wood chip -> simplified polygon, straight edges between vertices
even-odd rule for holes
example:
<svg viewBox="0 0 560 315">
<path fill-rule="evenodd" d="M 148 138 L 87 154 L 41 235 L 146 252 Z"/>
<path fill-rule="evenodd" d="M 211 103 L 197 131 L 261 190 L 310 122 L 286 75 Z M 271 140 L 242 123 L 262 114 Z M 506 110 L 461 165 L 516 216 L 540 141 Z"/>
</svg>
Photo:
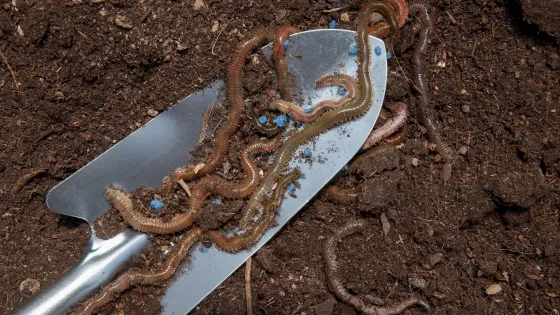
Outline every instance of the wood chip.
<svg viewBox="0 0 560 315">
<path fill-rule="evenodd" d="M 502 291 L 502 288 L 500 284 L 493 284 L 488 287 L 487 287 L 486 291 L 485 291 L 487 295 L 494 295 Z"/>
<path fill-rule="evenodd" d="M 194 169 L 194 173 L 197 174 L 200 170 L 201 169 L 205 166 L 205 163 L 201 163 L 197 165 L 196 165 Z"/>
</svg>

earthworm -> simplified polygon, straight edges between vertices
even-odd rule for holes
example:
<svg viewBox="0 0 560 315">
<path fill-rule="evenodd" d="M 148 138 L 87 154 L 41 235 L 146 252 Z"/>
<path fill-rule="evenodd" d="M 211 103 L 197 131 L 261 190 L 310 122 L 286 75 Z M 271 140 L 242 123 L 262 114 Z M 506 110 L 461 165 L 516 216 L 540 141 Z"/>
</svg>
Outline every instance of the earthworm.
<svg viewBox="0 0 560 315">
<path fill-rule="evenodd" d="M 391 145 L 395 145 L 395 146 L 400 144 L 403 143 L 407 136 L 408 132 L 408 124 L 405 123 L 402 127 L 400 131 L 385 139 L 385 143 Z"/>
<path fill-rule="evenodd" d="M 364 7 L 368 6 L 375 7 L 375 10 L 380 12 L 384 16 L 386 21 L 379 23 L 380 26 L 375 26 L 368 29 L 368 33 L 378 37 L 385 37 L 391 33 L 392 33 L 391 40 L 391 44 L 393 44 L 398 36 L 399 31 L 399 27 L 397 14 L 395 10 L 390 4 L 377 0 L 365 5 Z"/>
<path fill-rule="evenodd" d="M 146 271 L 130 270 L 123 274 L 116 280 L 105 286 L 99 294 L 91 299 L 78 310 L 75 314 L 84 315 L 94 314 L 95 310 L 109 302 L 119 294 L 134 285 L 141 284 L 151 284 L 165 280 L 172 276 L 192 245 L 199 239 L 203 231 L 199 228 L 193 228 L 181 239 L 175 249 L 168 256 L 161 267 L 155 271 Z"/>
<path fill-rule="evenodd" d="M 285 57 L 285 50 L 284 43 L 288 38 L 292 34 L 299 31 L 296 27 L 292 26 L 283 26 L 279 28 L 274 41 L 273 50 L 272 54 L 274 61 L 277 75 L 278 79 L 278 85 L 280 93 L 282 99 L 288 102 L 293 102 L 293 98 L 291 88 L 288 63 Z"/>
<path fill-rule="evenodd" d="M 429 311 L 429 305 L 423 300 L 413 297 L 407 299 L 396 304 L 386 307 L 380 307 L 366 304 L 362 299 L 349 293 L 345 288 L 343 284 L 337 275 L 338 271 L 338 266 L 336 259 L 335 249 L 338 241 L 346 237 L 364 229 L 367 224 L 363 221 L 352 221 L 335 231 L 335 234 L 328 238 L 325 244 L 323 252 L 323 256 L 326 266 L 326 273 L 329 286 L 337 297 L 347 304 L 352 306 L 364 314 L 380 315 L 399 314 L 408 308 L 414 305 L 418 305 L 423 307 Z"/>
<path fill-rule="evenodd" d="M 227 95 L 229 100 L 230 106 L 227 116 L 227 123 L 219 132 L 216 137 L 216 143 L 213 152 L 203 167 L 195 173 L 195 166 L 183 167 L 176 170 L 164 179 L 162 189 L 162 193 L 166 195 L 172 192 L 176 185 L 177 180 L 181 179 L 188 181 L 208 174 L 215 170 L 223 161 L 227 152 L 230 138 L 237 129 L 245 112 L 243 87 L 242 82 L 243 71 L 246 57 L 248 53 L 257 47 L 263 42 L 273 40 L 274 34 L 273 30 L 267 28 L 259 30 L 251 37 L 240 44 L 235 52 L 231 62 L 228 68 L 227 79 Z"/>
<path fill-rule="evenodd" d="M 451 150 L 443 140 L 436 123 L 429 109 L 429 99 L 428 90 L 426 86 L 423 68 L 424 61 L 423 56 L 425 54 L 428 42 L 428 37 L 432 27 L 431 17 L 425 4 L 416 2 L 409 5 L 410 10 L 418 12 L 422 23 L 419 40 L 412 55 L 413 67 L 415 75 L 414 79 L 414 83 L 421 93 L 419 105 L 418 109 L 422 120 L 425 126 L 429 136 L 436 145 L 436 149 L 443 159 L 447 163 L 444 167 L 443 176 L 444 181 L 450 180 L 451 175 L 451 167 L 452 155 Z"/>
<path fill-rule="evenodd" d="M 387 103 L 386 105 L 389 109 L 395 113 L 394 117 L 393 117 L 386 122 L 380 127 L 371 132 L 367 139 L 364 143 L 360 149 L 360 151 L 365 151 L 369 149 L 380 142 L 384 139 L 393 134 L 403 126 L 406 122 L 409 113 L 407 104 L 402 102 L 396 103 Z"/>
<path fill-rule="evenodd" d="M 359 194 L 357 190 L 352 188 L 341 188 L 335 185 L 331 185 L 325 190 L 325 195 L 328 199 L 335 200 L 343 202 L 354 202 L 358 201 Z"/>
<path fill-rule="evenodd" d="M 134 210 L 131 199 L 124 193 L 118 190 L 111 188 L 106 189 L 106 196 L 109 201 L 121 214 L 124 220 L 132 227 L 143 232 L 161 234 L 171 234 L 186 229 L 192 225 L 196 216 L 202 208 L 202 204 L 208 194 L 213 191 L 224 197 L 231 198 L 243 198 L 250 194 L 257 186 L 260 178 L 256 164 L 252 160 L 252 154 L 259 152 L 271 151 L 280 145 L 281 140 L 280 136 L 270 140 L 256 140 L 242 149 L 241 154 L 241 163 L 247 175 L 241 183 L 237 184 L 228 182 L 218 177 L 205 177 L 197 183 L 191 193 L 189 210 L 174 217 L 170 220 L 164 221 L 160 218 L 149 218 Z"/>
<path fill-rule="evenodd" d="M 307 112 L 300 106 L 292 102 L 288 102 L 283 100 L 275 100 L 268 106 L 272 109 L 278 110 L 285 114 L 291 114 L 291 118 L 296 121 L 307 123 L 313 122 L 326 111 L 332 108 L 344 105 L 355 98 L 358 87 L 358 83 L 352 76 L 341 73 L 333 73 L 322 76 L 316 83 L 316 88 L 323 88 L 329 86 L 339 86 L 345 89 L 346 93 L 338 99 L 334 100 L 324 100 L 316 103 L 311 111 Z"/>
<path fill-rule="evenodd" d="M 249 111 L 249 116 L 253 124 L 259 133 L 269 136 L 273 136 L 277 134 L 282 130 L 282 128 L 275 125 L 268 126 L 260 123 L 259 121 L 259 117 L 254 108 L 250 108 Z"/>
<path fill-rule="evenodd" d="M 15 193 L 19 191 L 32 179 L 37 176 L 46 172 L 46 170 L 44 169 L 35 169 L 28 172 L 22 176 L 13 184 L 12 189 L 11 188 L 12 193 Z"/>
<path fill-rule="evenodd" d="M 382 0 L 386 3 L 391 5 L 395 11 L 398 17 L 398 21 L 397 22 L 399 27 L 402 27 L 406 21 L 408 14 L 408 7 L 405 0 Z M 383 21 L 369 28 L 368 32 L 369 34 L 380 38 L 384 38 L 390 34 L 390 25 L 385 21 Z"/>
<path fill-rule="evenodd" d="M 377 2 L 364 7 L 360 12 L 358 19 L 357 36 L 356 34 L 358 49 L 358 69 L 359 97 L 353 101 L 343 106 L 338 107 L 325 113 L 312 123 L 306 126 L 285 141 L 285 142 L 276 153 L 269 169 L 258 188 L 253 193 L 244 210 L 239 224 L 241 228 L 245 228 L 261 205 L 280 175 L 285 169 L 295 150 L 302 144 L 308 141 L 313 137 L 327 130 L 335 125 L 350 119 L 354 119 L 365 113 L 371 105 L 374 91 L 372 85 L 370 71 L 370 49 L 367 32 L 368 11 L 380 8 Z"/>
<path fill-rule="evenodd" d="M 255 222 L 247 232 L 241 235 L 237 235 L 230 237 L 226 236 L 219 231 L 215 230 L 208 231 L 206 235 L 215 243 L 217 247 L 227 252 L 235 252 L 249 247 L 260 239 L 262 235 L 274 218 L 276 212 L 274 211 L 279 204 L 282 198 L 282 196 L 287 185 L 297 179 L 300 175 L 300 171 L 296 169 L 280 178 L 277 186 L 273 192 L 271 199 L 263 206 L 263 213 L 259 219 Z"/>
</svg>

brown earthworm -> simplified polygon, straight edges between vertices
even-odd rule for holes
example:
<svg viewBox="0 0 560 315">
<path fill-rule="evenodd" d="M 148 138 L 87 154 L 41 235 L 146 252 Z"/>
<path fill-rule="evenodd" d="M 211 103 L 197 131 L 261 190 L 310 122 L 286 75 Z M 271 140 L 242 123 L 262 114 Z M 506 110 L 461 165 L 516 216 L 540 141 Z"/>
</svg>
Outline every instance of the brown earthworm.
<svg viewBox="0 0 560 315">
<path fill-rule="evenodd" d="M 243 212 L 239 225 L 241 228 L 245 228 L 256 212 L 262 205 L 264 200 L 270 192 L 275 183 L 280 175 L 285 169 L 295 150 L 302 144 L 308 141 L 313 137 L 325 131 L 342 122 L 359 117 L 367 111 L 371 105 L 374 93 L 371 80 L 370 67 L 370 49 L 367 32 L 368 21 L 369 13 L 374 10 L 380 10 L 380 4 L 375 2 L 365 6 L 360 12 L 358 18 L 357 37 L 358 55 L 358 69 L 359 97 L 353 101 L 343 106 L 338 107 L 325 113 L 312 123 L 306 126 L 285 141 L 281 148 L 274 154 L 274 159 L 269 169 L 258 188 L 254 191 Z"/>
<path fill-rule="evenodd" d="M 130 270 L 123 274 L 116 280 L 105 286 L 99 294 L 86 302 L 75 314 L 84 315 L 94 314 L 95 310 L 109 302 L 119 294 L 134 285 L 141 284 L 151 284 L 160 282 L 172 276 L 192 245 L 199 239 L 203 231 L 199 228 L 193 228 L 181 239 L 175 249 L 168 256 L 161 267 L 155 271 L 146 271 Z"/>
<path fill-rule="evenodd" d="M 291 88 L 288 63 L 285 57 L 285 50 L 284 43 L 288 38 L 292 34 L 299 31 L 296 27 L 292 26 L 283 26 L 279 28 L 274 41 L 273 51 L 272 55 L 274 60 L 278 81 L 278 85 L 280 93 L 282 99 L 288 102 L 293 102 L 293 98 Z"/>
<path fill-rule="evenodd" d="M 328 74 L 316 81 L 316 87 L 321 88 L 329 86 L 339 86 L 345 89 L 346 93 L 338 99 L 334 100 L 324 100 L 319 102 L 314 105 L 311 111 L 306 111 L 300 106 L 292 102 L 288 102 L 283 100 L 275 100 L 269 105 L 270 109 L 278 110 L 285 114 L 290 114 L 293 120 L 305 123 L 309 123 L 314 121 L 325 112 L 330 109 L 343 105 L 351 101 L 356 96 L 356 92 L 358 89 L 358 83 L 352 76 L 341 73 L 334 73 Z"/>
<path fill-rule="evenodd" d="M 164 221 L 159 218 L 149 218 L 134 209 L 131 199 L 124 193 L 118 190 L 109 187 L 106 191 L 106 196 L 109 201 L 121 214 L 124 220 L 132 227 L 143 232 L 161 234 L 171 234 L 186 229 L 192 225 L 196 216 L 202 208 L 202 204 L 206 197 L 211 192 L 215 192 L 224 197 L 231 198 L 242 198 L 248 195 L 255 189 L 259 182 L 260 178 L 257 167 L 252 158 L 253 153 L 271 151 L 280 145 L 281 141 L 280 136 L 270 140 L 257 140 L 243 148 L 241 152 L 241 163 L 247 175 L 241 183 L 237 184 L 226 181 L 218 177 L 205 177 L 197 183 L 191 193 L 189 210 L 183 213 L 177 215 L 168 221 Z"/>
<path fill-rule="evenodd" d="M 373 27 L 368 29 L 368 33 L 378 37 L 385 37 L 392 33 L 391 40 L 391 47 L 398 37 L 399 29 L 398 17 L 396 12 L 392 5 L 386 3 L 379 0 L 376 0 L 364 6 L 376 6 L 375 10 L 380 12 L 386 20 Z M 388 48 L 392 51 L 392 47 Z"/>
<path fill-rule="evenodd" d="M 205 163 L 204 167 L 195 172 L 195 166 L 183 167 L 176 170 L 164 179 L 162 187 L 162 193 L 166 195 L 172 192 L 176 185 L 178 179 L 182 179 L 188 181 L 209 174 L 222 164 L 229 146 L 229 140 L 238 127 L 245 112 L 244 97 L 242 81 L 243 71 L 246 57 L 248 53 L 264 42 L 273 40 L 274 35 L 273 30 L 268 28 L 259 30 L 252 36 L 240 44 L 235 52 L 231 62 L 228 68 L 227 79 L 227 95 L 229 100 L 230 106 L 227 116 L 227 123 L 219 132 L 216 137 L 216 143 L 213 151 L 211 155 Z"/>
<path fill-rule="evenodd" d="M 372 131 L 360 149 L 361 152 L 365 151 L 369 149 L 380 142 L 384 139 L 393 134 L 403 126 L 406 122 L 409 113 L 407 104 L 402 102 L 396 103 L 387 103 L 386 105 L 395 115 L 384 124 L 380 127 Z"/>
<path fill-rule="evenodd" d="M 427 302 L 416 297 L 412 297 L 393 305 L 385 307 L 380 307 L 366 304 L 362 299 L 348 292 L 341 281 L 338 277 L 338 265 L 336 261 L 336 256 L 335 251 L 337 243 L 341 239 L 364 229 L 367 224 L 363 221 L 352 221 L 335 231 L 334 235 L 328 238 L 325 244 L 323 252 L 323 258 L 325 262 L 327 279 L 329 286 L 335 295 L 345 303 L 355 308 L 359 311 L 365 314 L 380 315 L 399 314 L 408 308 L 414 305 L 418 305 L 423 307 L 429 311 L 429 306 Z"/>
<path fill-rule="evenodd" d="M 11 188 L 12 193 L 15 193 L 19 191 L 32 179 L 37 176 L 46 172 L 46 170 L 44 169 L 35 169 L 28 172 L 22 176 L 13 184 L 12 189 Z"/>
<path fill-rule="evenodd" d="M 421 93 L 420 100 L 418 108 L 422 121 L 426 128 L 428 135 L 436 145 L 436 149 L 446 163 L 444 167 L 443 176 L 444 181 L 450 180 L 451 174 L 451 169 L 452 155 L 451 150 L 443 140 L 436 123 L 434 120 L 429 108 L 429 97 L 428 90 L 426 86 L 423 68 L 424 61 L 423 56 L 425 54 L 428 43 L 428 37 L 432 27 L 431 19 L 425 4 L 415 2 L 409 5 L 410 10 L 418 12 L 422 23 L 419 40 L 412 55 L 413 67 L 415 75 L 414 80 L 415 85 Z"/>
<path fill-rule="evenodd" d="M 403 26 L 406 20 L 408 13 L 408 8 L 405 0 L 382 0 L 386 3 L 391 5 L 394 9 L 397 14 L 398 18 L 397 22 L 399 27 Z M 390 34 L 390 25 L 385 21 L 383 21 L 369 28 L 368 32 L 369 34 L 380 38 L 384 38 Z"/>
<path fill-rule="evenodd" d="M 248 231 L 243 234 L 229 237 L 219 231 L 215 230 L 208 231 L 206 235 L 222 250 L 229 252 L 235 252 L 249 247 L 260 239 L 263 233 L 273 220 L 276 213 L 275 210 L 282 198 L 282 196 L 287 185 L 295 180 L 300 176 L 300 172 L 296 169 L 279 179 L 278 185 L 273 192 L 271 199 L 263 206 L 263 213 L 259 219 L 254 223 Z"/>
<path fill-rule="evenodd" d="M 342 202 L 354 202 L 358 201 L 359 194 L 357 190 L 352 188 L 341 188 L 335 185 L 331 185 L 326 189 L 325 193 L 325 197 L 332 200 L 336 200 Z"/>
</svg>

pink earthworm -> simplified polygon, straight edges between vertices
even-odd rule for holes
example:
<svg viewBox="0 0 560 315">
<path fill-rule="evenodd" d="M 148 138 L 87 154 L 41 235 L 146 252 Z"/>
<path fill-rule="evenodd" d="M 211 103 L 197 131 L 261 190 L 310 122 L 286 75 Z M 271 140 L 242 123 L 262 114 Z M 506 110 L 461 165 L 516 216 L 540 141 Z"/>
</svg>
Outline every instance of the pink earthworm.
<svg viewBox="0 0 560 315">
<path fill-rule="evenodd" d="M 394 117 L 390 118 L 387 122 L 380 127 L 376 129 L 370 134 L 365 142 L 360 149 L 362 152 L 367 150 L 379 143 L 384 139 L 395 133 L 398 130 L 405 124 L 409 113 L 407 104 L 403 102 L 399 102 L 397 103 L 391 103 L 385 104 L 389 109 L 395 113 Z"/>
</svg>

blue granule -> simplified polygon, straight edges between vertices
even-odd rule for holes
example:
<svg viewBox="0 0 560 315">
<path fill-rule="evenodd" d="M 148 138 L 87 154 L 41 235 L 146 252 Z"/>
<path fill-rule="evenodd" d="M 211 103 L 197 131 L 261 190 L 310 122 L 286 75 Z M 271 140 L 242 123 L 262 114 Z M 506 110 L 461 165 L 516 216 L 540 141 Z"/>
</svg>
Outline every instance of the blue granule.
<svg viewBox="0 0 560 315">
<path fill-rule="evenodd" d="M 281 115 L 277 117 L 272 121 L 279 127 L 283 127 L 285 126 L 287 122 L 287 118 L 286 115 Z"/>
<path fill-rule="evenodd" d="M 150 206 L 156 211 L 157 211 L 163 208 L 164 207 L 164 203 L 162 201 L 158 200 L 153 200 L 150 202 Z"/>
<path fill-rule="evenodd" d="M 356 43 L 352 43 L 349 47 L 349 51 L 350 55 L 357 55 L 358 51 L 358 47 Z"/>
</svg>

